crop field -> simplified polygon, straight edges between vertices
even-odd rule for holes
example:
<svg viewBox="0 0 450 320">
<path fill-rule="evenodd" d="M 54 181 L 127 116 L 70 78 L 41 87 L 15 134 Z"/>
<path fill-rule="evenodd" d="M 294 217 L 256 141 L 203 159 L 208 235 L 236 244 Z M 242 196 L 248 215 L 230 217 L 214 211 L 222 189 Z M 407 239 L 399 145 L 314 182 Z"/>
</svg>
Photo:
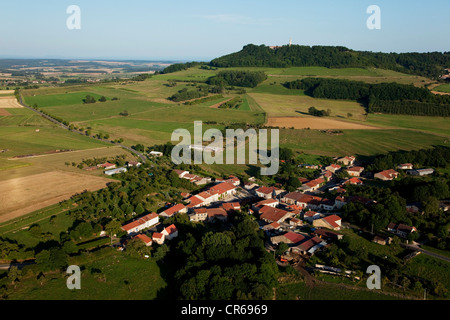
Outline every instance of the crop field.
<svg viewBox="0 0 450 320">
<path fill-rule="evenodd" d="M 16 96 L 0 96 L 0 108 L 4 108 L 8 109 L 13 108 L 24 108 L 16 101 L 18 100 L 14 97 Z"/>
<path fill-rule="evenodd" d="M 316 99 L 308 96 L 302 95 L 295 96 L 291 95 L 279 95 L 256 93 L 248 93 L 267 113 L 269 117 L 294 116 L 298 116 L 308 114 L 308 109 L 313 106 L 317 109 L 322 110 L 331 109 L 331 117 L 340 118 L 347 118 L 349 112 L 352 114 L 352 119 L 359 120 L 365 120 L 365 109 L 359 103 L 351 101 L 330 100 L 322 99 Z"/>
<path fill-rule="evenodd" d="M 370 126 L 362 124 L 352 122 L 336 120 L 327 118 L 322 118 L 303 116 L 305 117 L 269 117 L 267 124 L 269 126 L 284 128 L 307 129 L 307 128 L 312 129 L 319 130 L 334 129 L 339 130 L 348 129 L 371 130 L 377 129 L 377 127 Z"/>
<path fill-rule="evenodd" d="M 83 103 L 83 99 L 88 95 L 92 96 L 97 100 L 102 96 L 95 93 L 81 91 L 83 92 L 78 92 L 59 94 L 46 95 L 36 96 L 28 96 L 26 99 L 27 104 L 32 106 L 32 105 L 36 104 L 39 106 L 44 106 L 48 107 L 55 106 L 62 106 Z M 102 102 L 96 102 L 100 104 Z"/>
<path fill-rule="evenodd" d="M 6 180 L 2 181 L 0 188 L 0 203 L 2 203 L 0 210 L 0 222 L 6 221 L 20 216 L 46 207 L 67 199 L 74 194 L 85 190 L 94 191 L 105 187 L 108 182 L 115 181 L 105 178 L 59 171 L 53 171 L 24 177 Z"/>
<path fill-rule="evenodd" d="M 446 93 L 450 93 L 450 83 L 448 84 L 444 84 L 434 88 L 435 91 Z"/>
</svg>

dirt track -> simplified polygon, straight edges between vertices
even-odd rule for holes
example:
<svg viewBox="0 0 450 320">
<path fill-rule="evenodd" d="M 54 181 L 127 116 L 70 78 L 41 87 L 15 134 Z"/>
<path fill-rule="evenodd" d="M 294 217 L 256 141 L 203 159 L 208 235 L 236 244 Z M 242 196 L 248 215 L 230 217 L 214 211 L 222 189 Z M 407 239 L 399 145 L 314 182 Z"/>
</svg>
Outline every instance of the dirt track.
<svg viewBox="0 0 450 320">
<path fill-rule="evenodd" d="M 379 128 L 372 126 L 349 122 L 336 120 L 327 118 L 307 117 L 270 117 L 267 122 L 267 126 L 270 126 L 284 128 L 289 128 L 293 127 L 296 129 L 305 129 L 307 128 L 319 130 L 328 129 L 355 129 L 362 130 L 360 129 L 370 130 L 379 129 Z"/>
<path fill-rule="evenodd" d="M 0 222 L 4 222 L 40 209 L 41 209 L 69 198 L 73 195 L 85 190 L 94 191 L 105 187 L 107 183 L 113 180 L 95 176 L 59 171 L 50 172 L 2 181 L 0 185 Z"/>
</svg>

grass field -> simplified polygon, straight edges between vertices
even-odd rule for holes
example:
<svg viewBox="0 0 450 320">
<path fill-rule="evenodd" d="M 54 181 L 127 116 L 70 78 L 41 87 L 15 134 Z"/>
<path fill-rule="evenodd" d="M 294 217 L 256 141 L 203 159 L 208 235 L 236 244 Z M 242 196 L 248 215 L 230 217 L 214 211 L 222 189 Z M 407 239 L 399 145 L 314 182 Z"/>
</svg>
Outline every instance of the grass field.
<svg viewBox="0 0 450 320">
<path fill-rule="evenodd" d="M 23 278 L 16 289 L 10 291 L 9 299 L 14 300 L 92 300 L 152 300 L 158 297 L 167 285 L 161 276 L 159 267 L 152 259 L 144 260 L 133 258 L 111 249 L 105 249 L 90 255 L 71 258 L 68 264 L 81 266 L 81 290 L 68 290 L 66 284 L 66 277 L 62 277 L 60 273 L 54 274 L 49 274 L 44 278 L 37 280 L 35 276 Z M 99 272 L 103 278 L 98 277 Z"/>
<path fill-rule="evenodd" d="M 450 93 L 450 84 L 444 84 L 434 88 L 434 90 L 439 92 Z"/>
</svg>

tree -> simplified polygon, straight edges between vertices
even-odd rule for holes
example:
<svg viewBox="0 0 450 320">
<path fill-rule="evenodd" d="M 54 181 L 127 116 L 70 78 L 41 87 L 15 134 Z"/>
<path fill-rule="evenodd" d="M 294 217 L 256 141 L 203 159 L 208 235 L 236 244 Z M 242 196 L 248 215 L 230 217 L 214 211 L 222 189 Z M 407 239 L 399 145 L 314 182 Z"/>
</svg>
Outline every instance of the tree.
<svg viewBox="0 0 450 320">
<path fill-rule="evenodd" d="M 19 281 L 21 277 L 22 273 L 22 271 L 17 268 L 19 267 L 15 266 L 11 266 L 8 272 L 8 278 L 14 286 L 15 289 L 16 281 Z"/>
<path fill-rule="evenodd" d="M 112 238 L 118 234 L 122 230 L 121 227 L 122 227 L 120 222 L 116 220 L 112 220 L 105 226 L 105 230 L 106 234 L 110 236 L 111 240 L 111 245 L 112 243 Z"/>
<path fill-rule="evenodd" d="M 289 248 L 287 244 L 283 242 L 280 242 L 275 252 L 276 255 L 283 255 Z"/>
<path fill-rule="evenodd" d="M 106 97 L 102 96 L 101 99 L 100 97 L 98 101 L 103 102 L 105 102 L 107 100 Z"/>
</svg>

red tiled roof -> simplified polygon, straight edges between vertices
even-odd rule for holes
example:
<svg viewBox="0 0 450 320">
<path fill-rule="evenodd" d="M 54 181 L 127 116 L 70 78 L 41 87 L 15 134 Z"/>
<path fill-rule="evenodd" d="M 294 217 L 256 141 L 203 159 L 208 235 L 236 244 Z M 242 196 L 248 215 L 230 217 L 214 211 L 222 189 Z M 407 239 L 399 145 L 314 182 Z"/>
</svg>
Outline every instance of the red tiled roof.
<svg viewBox="0 0 450 320">
<path fill-rule="evenodd" d="M 323 220 L 327 222 L 329 224 L 334 228 L 340 227 L 340 225 L 336 222 L 341 220 L 341 218 L 339 216 L 335 215 L 329 215 L 331 216 L 324 217 Z"/>
<path fill-rule="evenodd" d="M 159 216 L 155 213 L 151 213 L 151 214 L 146 215 L 137 220 L 127 224 L 123 226 L 122 227 L 123 230 L 128 231 L 133 229 Z"/>
<path fill-rule="evenodd" d="M 188 206 L 186 207 L 191 208 L 198 205 L 202 204 L 204 201 L 195 196 L 193 196 L 187 200 L 190 202 Z"/>
<path fill-rule="evenodd" d="M 318 178 L 318 179 L 313 180 L 307 183 L 304 184 L 309 187 L 313 187 L 320 184 L 325 182 L 326 181 L 322 178 Z"/>
<path fill-rule="evenodd" d="M 307 251 L 316 245 L 322 242 L 322 238 L 321 240 L 320 238 L 316 236 L 302 243 L 298 246 L 302 251 Z"/>
<path fill-rule="evenodd" d="M 173 224 L 169 226 L 164 229 L 164 230 L 170 235 L 178 231 L 175 225 Z"/>
<path fill-rule="evenodd" d="M 228 213 L 222 208 L 210 208 L 212 209 L 207 209 L 207 214 L 209 218 L 217 217 L 221 216 L 226 217 L 228 216 Z"/>
<path fill-rule="evenodd" d="M 165 236 L 161 233 L 155 233 L 157 232 L 153 233 L 152 238 L 155 239 L 160 239 L 164 237 Z"/>
<path fill-rule="evenodd" d="M 275 191 L 279 191 L 282 190 L 276 187 L 267 187 L 263 186 L 259 188 L 255 191 L 265 194 L 272 194 L 274 190 Z"/>
<path fill-rule="evenodd" d="M 146 235 L 144 234 L 139 234 L 133 238 L 137 238 L 141 240 L 145 243 L 148 244 L 146 243 L 151 243 L 152 241 L 153 240 Z"/>
<path fill-rule="evenodd" d="M 259 211 L 261 214 L 260 218 L 272 222 L 281 220 L 284 216 L 285 216 L 290 213 L 289 212 L 282 209 L 269 207 L 270 206 L 263 206 Z"/>
<path fill-rule="evenodd" d="M 186 207 L 182 204 L 178 204 L 174 206 L 163 211 L 165 213 L 169 216 L 171 216 L 176 213 L 184 209 Z"/>
<path fill-rule="evenodd" d="M 224 183 L 220 183 L 214 186 L 209 189 L 210 190 L 219 194 L 221 194 L 220 195 L 232 190 L 236 189 L 236 186 L 233 185 L 227 182 L 222 182 Z"/>
<path fill-rule="evenodd" d="M 284 237 L 285 237 L 291 241 L 294 244 L 298 243 L 304 240 L 305 238 L 305 236 L 292 232 L 289 232 L 284 235 Z"/>
</svg>

